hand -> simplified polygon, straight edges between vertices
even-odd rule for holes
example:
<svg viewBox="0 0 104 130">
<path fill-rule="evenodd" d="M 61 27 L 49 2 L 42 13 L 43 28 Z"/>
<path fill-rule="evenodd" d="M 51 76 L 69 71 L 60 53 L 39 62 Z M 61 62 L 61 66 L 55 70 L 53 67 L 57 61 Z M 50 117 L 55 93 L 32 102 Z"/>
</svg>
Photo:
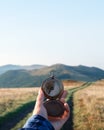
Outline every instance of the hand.
<svg viewBox="0 0 104 130">
<path fill-rule="evenodd" d="M 49 120 L 55 129 L 56 130 L 60 130 L 61 128 L 67 120 L 69 117 L 69 112 L 70 114 L 69 110 L 70 112 L 68 104 L 65 102 L 65 98 L 67 94 L 67 93 L 65 90 L 63 93 L 63 95 L 62 95 L 60 100 L 64 103 L 65 110 L 63 115 L 61 117 L 57 118 L 48 118 L 47 112 L 43 104 L 44 102 L 44 94 L 42 90 L 40 89 L 38 94 L 36 104 L 34 109 L 33 114 L 34 115 L 38 114 Z"/>
</svg>

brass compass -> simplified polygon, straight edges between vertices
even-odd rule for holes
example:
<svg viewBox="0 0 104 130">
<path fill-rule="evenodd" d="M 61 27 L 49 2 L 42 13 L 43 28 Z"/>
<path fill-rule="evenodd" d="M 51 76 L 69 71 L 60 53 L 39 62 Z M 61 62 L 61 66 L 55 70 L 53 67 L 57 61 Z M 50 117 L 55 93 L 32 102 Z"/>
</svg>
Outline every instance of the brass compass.
<svg viewBox="0 0 104 130">
<path fill-rule="evenodd" d="M 60 100 L 60 98 L 63 92 L 64 88 L 62 82 L 59 80 L 54 76 L 54 72 L 53 71 L 51 72 L 52 74 L 50 77 L 43 81 L 42 85 L 42 89 L 46 98 L 45 103 L 44 101 L 44 105 L 47 111 L 48 115 L 48 116 L 53 117 L 57 117 L 61 116 L 64 112 L 65 108 L 64 109 L 64 105 Z"/>
</svg>

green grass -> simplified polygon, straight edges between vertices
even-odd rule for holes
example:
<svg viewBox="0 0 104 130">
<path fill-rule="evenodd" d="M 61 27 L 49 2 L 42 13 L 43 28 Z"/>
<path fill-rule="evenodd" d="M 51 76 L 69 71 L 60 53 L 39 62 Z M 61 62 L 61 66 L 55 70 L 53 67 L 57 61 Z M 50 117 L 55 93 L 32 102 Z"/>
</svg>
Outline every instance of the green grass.
<svg viewBox="0 0 104 130">
<path fill-rule="evenodd" d="M 10 130 L 18 130 L 18 129 L 23 127 L 26 122 L 29 118 L 30 116 L 31 118 L 32 112 L 31 112 L 27 114 L 25 118 L 21 119 L 15 126 L 16 127 L 14 127 Z"/>
<path fill-rule="evenodd" d="M 12 128 L 21 120 L 29 113 L 33 110 L 35 102 L 37 95 L 38 88 L 23 88 L 17 89 L 19 88 L 13 88 L 9 89 L 0 89 L 0 130 L 8 130 Z"/>
<path fill-rule="evenodd" d="M 32 101 L 30 102 L 29 102 L 25 104 L 24 104 L 16 109 L 12 110 L 14 111 L 9 112 L 3 116 L 0 117 L 0 130 L 7 130 L 17 123 L 18 122 L 20 122 L 18 121 L 25 117 L 26 114 L 33 110 L 34 106 L 34 103 L 36 102 Z M 13 124 L 10 123 L 11 121 L 12 123 Z"/>
</svg>

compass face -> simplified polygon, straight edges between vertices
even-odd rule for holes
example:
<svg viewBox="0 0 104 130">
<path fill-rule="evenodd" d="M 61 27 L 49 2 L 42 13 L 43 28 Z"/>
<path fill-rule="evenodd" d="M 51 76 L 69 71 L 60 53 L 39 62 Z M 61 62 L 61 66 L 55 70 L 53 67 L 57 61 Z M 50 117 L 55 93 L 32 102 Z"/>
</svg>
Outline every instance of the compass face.
<svg viewBox="0 0 104 130">
<path fill-rule="evenodd" d="M 42 85 L 42 90 L 43 88 L 44 93 L 49 99 L 52 98 L 56 98 L 61 94 L 63 90 L 63 86 L 61 82 L 55 78 L 54 79 L 50 78 L 46 80 L 45 80 Z"/>
</svg>

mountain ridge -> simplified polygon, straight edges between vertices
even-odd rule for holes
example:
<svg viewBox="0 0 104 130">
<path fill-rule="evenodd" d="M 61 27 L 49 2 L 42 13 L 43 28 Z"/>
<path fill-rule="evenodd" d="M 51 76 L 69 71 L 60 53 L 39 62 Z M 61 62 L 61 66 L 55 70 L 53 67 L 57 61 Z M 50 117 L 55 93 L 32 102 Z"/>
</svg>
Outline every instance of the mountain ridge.
<svg viewBox="0 0 104 130">
<path fill-rule="evenodd" d="M 77 66 L 71 66 L 63 64 L 53 64 L 55 65 L 47 66 L 42 67 L 44 68 L 28 70 L 23 69 L 17 70 L 11 70 L 7 71 L 4 73 L 0 75 L 0 87 L 29 87 L 40 86 L 42 83 L 42 81 L 49 77 L 51 71 L 55 71 L 55 73 L 54 73 L 57 78 L 61 80 L 70 80 L 83 81 L 90 82 L 102 79 L 104 79 L 104 70 L 101 69 L 96 67 L 90 67 L 81 65 Z"/>
<path fill-rule="evenodd" d="M 18 70 L 23 69 L 28 70 L 37 69 L 44 68 L 46 65 L 35 64 L 31 65 L 18 65 L 9 64 L 1 66 L 0 67 L 0 74 L 2 74 L 9 70 Z"/>
</svg>

